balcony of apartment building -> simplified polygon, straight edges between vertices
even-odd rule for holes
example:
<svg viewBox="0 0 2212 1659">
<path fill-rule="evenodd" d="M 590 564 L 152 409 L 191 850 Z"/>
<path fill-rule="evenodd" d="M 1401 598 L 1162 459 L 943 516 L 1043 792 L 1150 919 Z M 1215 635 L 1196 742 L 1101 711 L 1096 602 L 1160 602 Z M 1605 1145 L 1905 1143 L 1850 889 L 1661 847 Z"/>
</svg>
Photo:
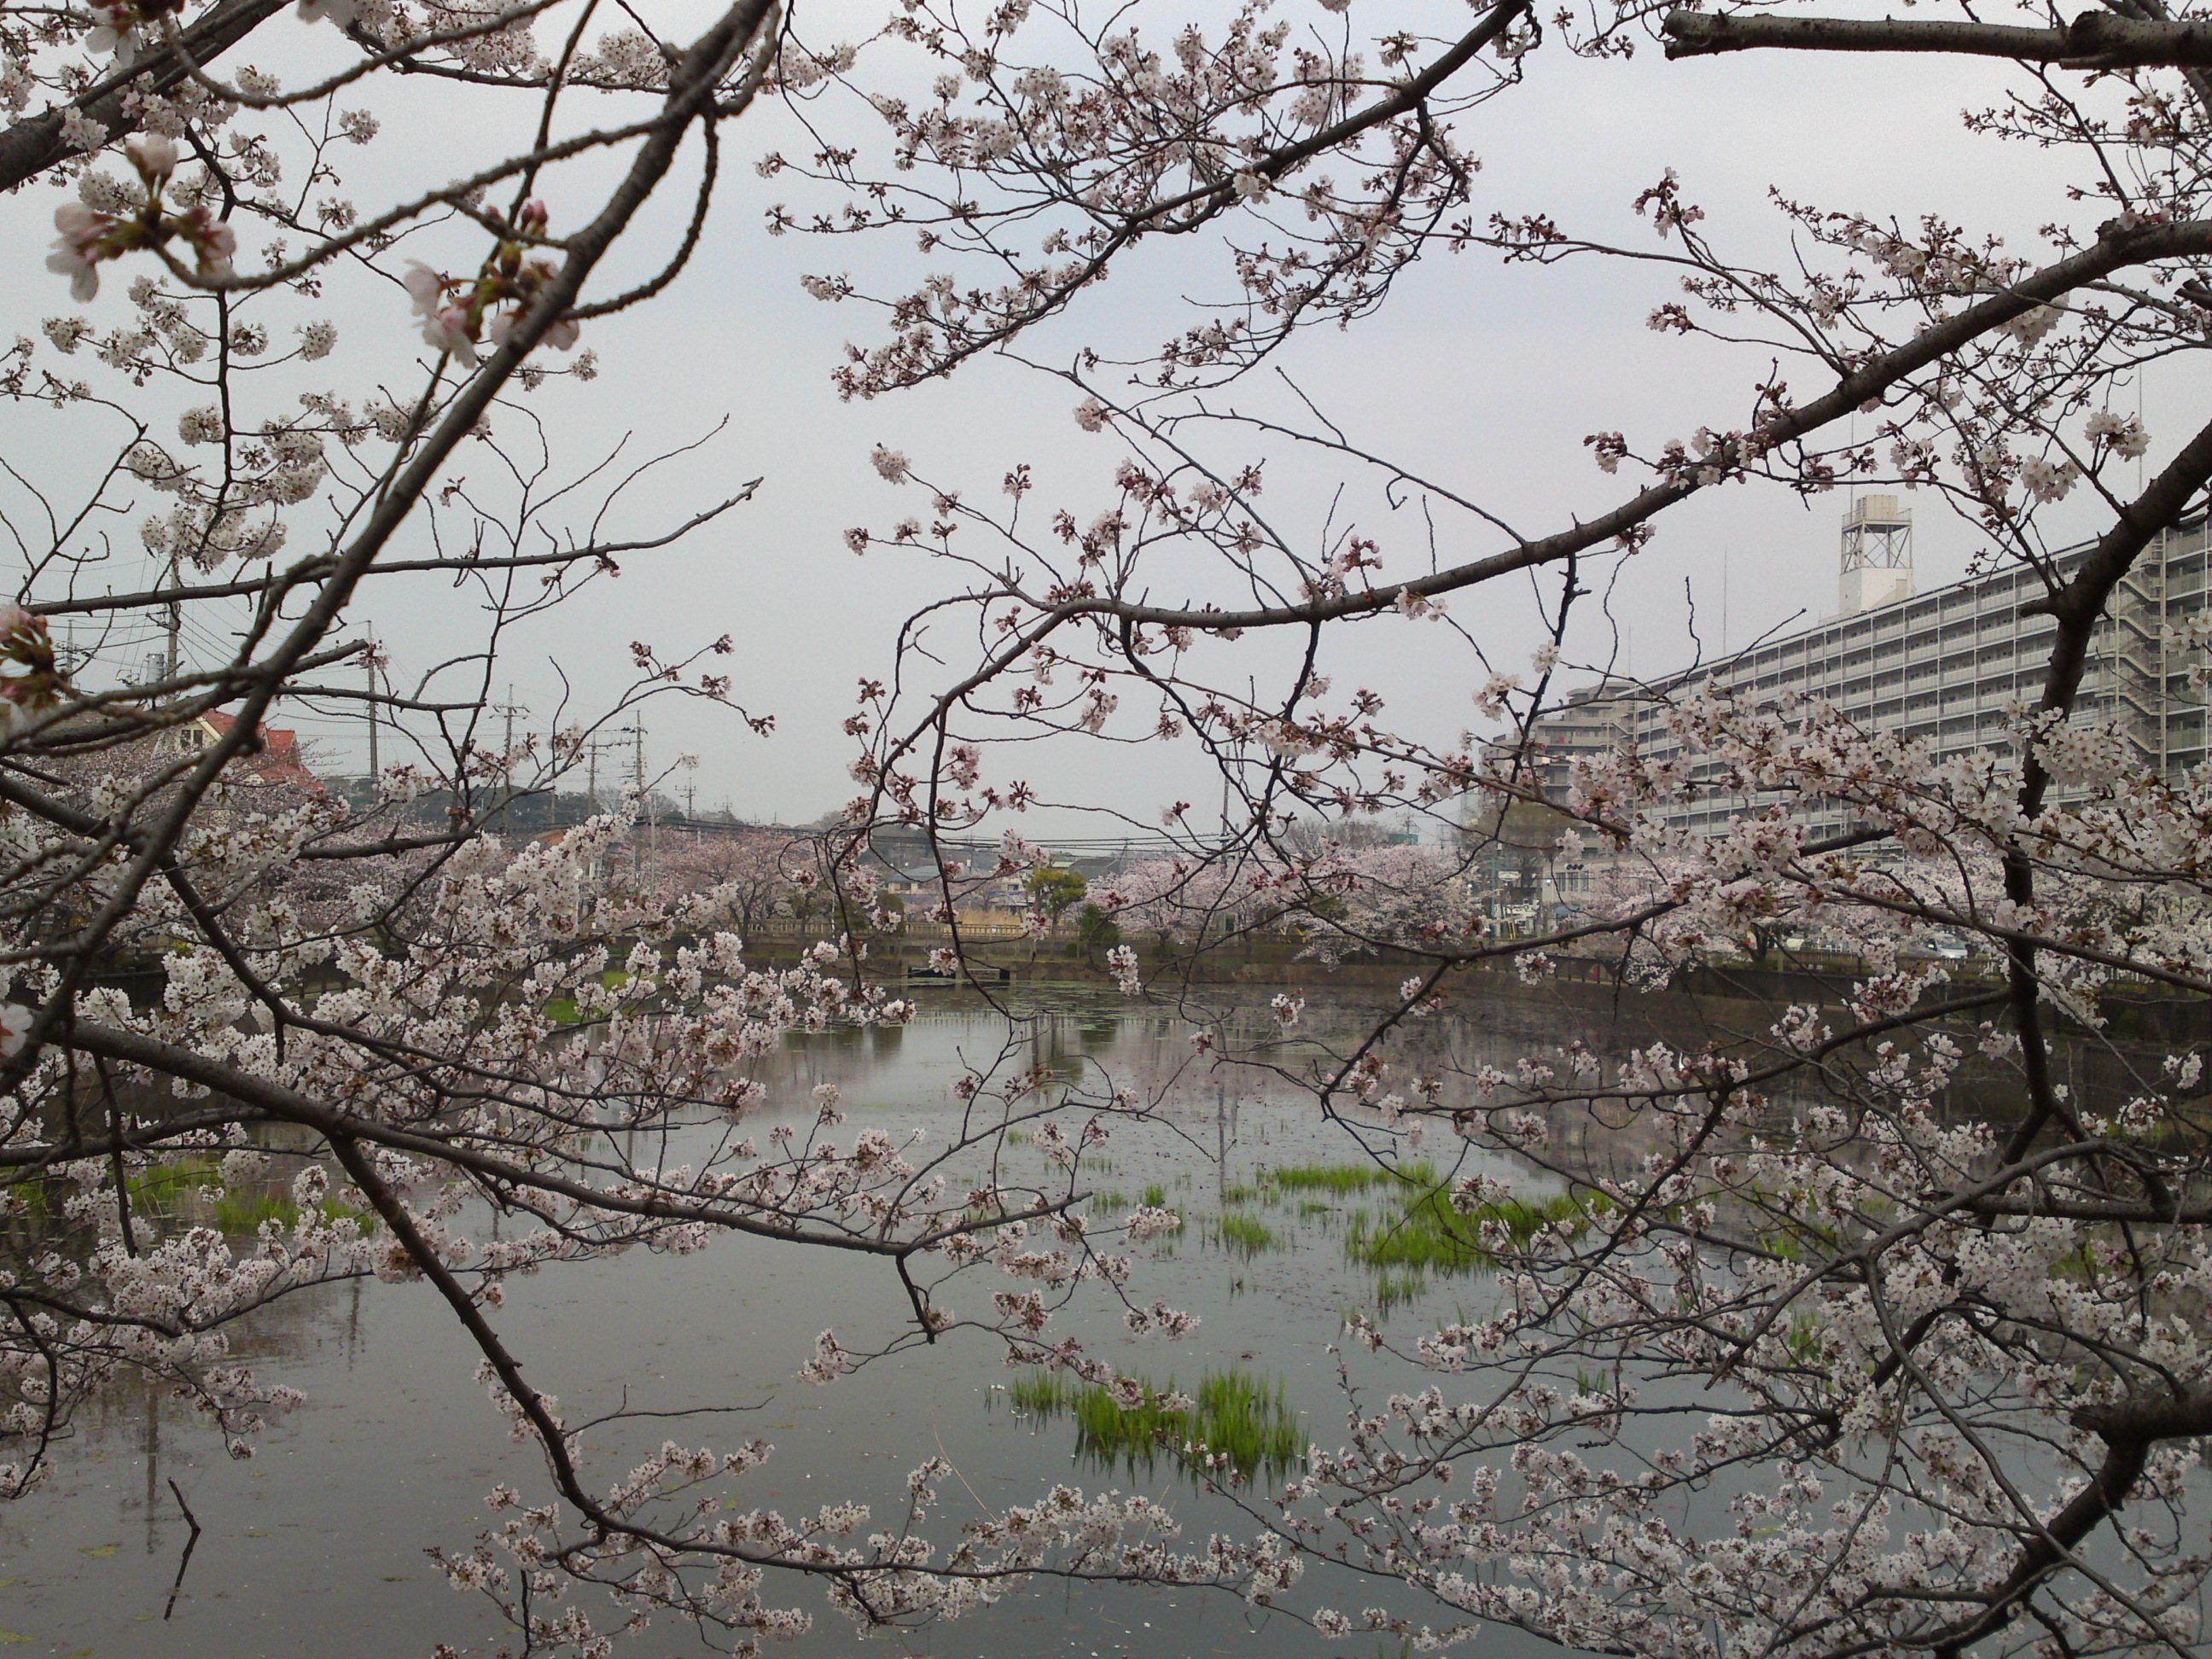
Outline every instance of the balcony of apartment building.
<svg viewBox="0 0 2212 1659">
<path fill-rule="evenodd" d="M 2197 766 L 2204 761 L 2206 716 L 2202 709 L 2170 714 L 2166 718 L 2164 729 L 2166 762 L 2170 767 Z"/>
</svg>

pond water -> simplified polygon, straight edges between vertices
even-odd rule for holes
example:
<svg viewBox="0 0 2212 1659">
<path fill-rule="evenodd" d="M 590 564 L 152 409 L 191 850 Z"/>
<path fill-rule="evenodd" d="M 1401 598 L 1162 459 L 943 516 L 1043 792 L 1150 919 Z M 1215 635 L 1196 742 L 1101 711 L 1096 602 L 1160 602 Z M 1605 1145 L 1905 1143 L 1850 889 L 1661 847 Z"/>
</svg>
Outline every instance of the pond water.
<svg viewBox="0 0 2212 1659">
<path fill-rule="evenodd" d="M 235 1462 L 191 1413 L 150 1390 L 112 1397 L 82 1416 L 51 1488 L 0 1512 L 0 1652 L 82 1658 L 427 1655 L 436 1641 L 489 1654 L 507 1634 L 489 1605 L 453 1591 L 424 1549 L 465 1550 L 489 1522 L 483 1495 L 502 1480 L 538 1502 L 547 1489 L 535 1451 L 512 1445 L 473 1376 L 478 1358 L 430 1286 L 368 1282 L 296 1296 L 260 1317 L 238 1343 L 270 1377 L 306 1390 L 308 1404 L 271 1425 L 254 1460 Z M 498 1324 L 538 1387 L 559 1395 L 572 1421 L 617 1408 L 667 1413 L 734 1407 L 733 1415 L 630 1426 L 586 1443 L 605 1473 L 664 1436 L 726 1447 L 761 1433 L 778 1451 L 743 1484 L 745 1502 L 791 1510 L 851 1497 L 894 1516 L 906 1471 L 940 1454 L 959 1472 L 927 1531 L 943 1539 L 975 1510 L 1030 1499 L 1054 1482 L 1148 1492 L 1174 1510 L 1187 1543 L 1249 1527 L 1166 1461 L 1109 1467 L 1083 1452 L 1071 1417 L 1022 1410 L 994 1341 L 973 1332 L 890 1357 L 823 1389 L 793 1376 L 824 1325 L 856 1344 L 895 1337 L 908 1310 L 889 1266 L 864 1257 L 733 1237 L 687 1259 L 639 1252 L 514 1282 Z M 1196 1311 L 1203 1322 L 1183 1343 L 1130 1338 L 1102 1293 L 1061 1316 L 1117 1367 L 1194 1389 L 1202 1372 L 1238 1371 L 1280 1397 L 1311 1438 L 1336 1444 L 1346 1410 L 1330 1353 L 1346 1308 L 1389 1302 L 1393 1328 L 1481 1309 L 1491 1292 L 1482 1276 L 1379 1273 L 1347 1259 L 1346 1238 L 1388 1218 L 1381 1194 L 1273 1183 L 1266 1171 L 1359 1158 L 1352 1127 L 1318 1121 L 1310 1097 L 1267 1074 L 1193 1068 L 1189 1036 L 1208 1017 L 1266 1027 L 1265 992 L 1224 992 L 1212 1010 L 1163 1008 L 1074 988 L 1024 992 L 1031 1060 L 1165 1093 L 1157 1121 L 1117 1131 L 1089 1186 L 1102 1212 L 1158 1186 L 1188 1223 L 1180 1235 L 1140 1250 L 1131 1291 Z M 804 1583 L 769 1583 L 775 1602 L 815 1612 L 811 1632 L 780 1650 L 797 1659 L 868 1653 L 1034 1659 L 1198 1655 L 1397 1655 L 1401 1644 L 1370 1636 L 1328 1639 L 1224 1595 L 1036 1582 L 981 1615 L 928 1630 L 864 1635 Z M 782 1098 L 828 1081 L 842 1090 L 849 1127 L 900 1129 L 950 1121 L 952 1079 L 1006 1040 L 1004 1019 L 960 993 L 928 992 L 911 1027 L 796 1038 L 772 1069 Z M 1555 1017 L 1527 1004 L 1474 1000 L 1415 1039 L 1467 1067 L 1526 1052 Z M 678 1659 L 714 1651 L 696 1632 L 664 1621 L 623 1650 Z M 1390 1599 L 1370 1580 L 1328 1583 L 1311 1572 L 1299 1598 L 1358 1608 Z M 1372 1004 L 1349 994 L 1308 1007 L 1303 1030 L 1352 1030 Z M 1387 1392 L 1414 1374 L 1364 1355 L 1352 1363 L 1361 1386 Z M 1539 1644 L 1502 1631 L 1482 1638 L 1487 1652 L 1524 1655 Z M 954 1308 L 1006 1282 L 974 1276 L 954 1284 Z M 202 1528 L 188 1561 L 182 1498 Z"/>
</svg>

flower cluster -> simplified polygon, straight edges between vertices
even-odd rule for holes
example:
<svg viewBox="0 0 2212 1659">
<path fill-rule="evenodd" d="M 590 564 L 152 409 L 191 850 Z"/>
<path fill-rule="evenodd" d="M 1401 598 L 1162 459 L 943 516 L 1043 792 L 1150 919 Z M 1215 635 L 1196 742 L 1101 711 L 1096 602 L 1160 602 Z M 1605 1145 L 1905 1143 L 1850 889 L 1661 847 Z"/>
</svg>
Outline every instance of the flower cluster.
<svg viewBox="0 0 2212 1659">
<path fill-rule="evenodd" d="M 535 199 L 526 203 L 514 218 L 514 237 L 501 240 L 475 279 L 450 278 L 418 262 L 410 262 L 404 283 L 422 325 L 422 338 L 434 349 L 472 368 L 477 364 L 479 344 L 497 351 L 559 272 L 553 260 L 527 250 L 545 236 L 550 221 L 544 204 Z M 560 317 L 546 327 L 540 339 L 564 351 L 574 349 L 581 331 L 574 318 Z"/>
<path fill-rule="evenodd" d="M 237 243 L 233 228 L 203 201 L 176 213 L 164 210 L 163 193 L 179 161 L 175 141 L 160 135 L 140 134 L 125 141 L 125 149 L 143 185 L 143 205 L 131 212 L 106 212 L 80 202 L 65 203 L 54 214 L 58 236 L 46 262 L 49 270 L 70 278 L 72 297 L 82 303 L 95 298 L 99 286 L 98 265 L 135 250 L 161 251 L 172 242 L 181 242 L 191 252 L 200 277 L 211 279 L 229 276 Z"/>
</svg>

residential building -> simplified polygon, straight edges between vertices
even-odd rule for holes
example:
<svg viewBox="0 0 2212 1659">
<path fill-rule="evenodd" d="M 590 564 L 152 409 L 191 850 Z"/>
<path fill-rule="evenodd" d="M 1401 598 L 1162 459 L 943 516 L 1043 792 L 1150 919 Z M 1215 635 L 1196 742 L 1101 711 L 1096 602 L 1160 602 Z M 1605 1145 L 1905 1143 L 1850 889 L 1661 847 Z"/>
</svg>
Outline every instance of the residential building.
<svg viewBox="0 0 2212 1659">
<path fill-rule="evenodd" d="M 2022 609 L 2046 591 L 2037 573 L 2011 565 L 1923 593 L 1915 592 L 1910 511 L 1892 496 L 1869 495 L 1852 503 L 1843 523 L 1838 616 L 1646 684 L 1611 678 L 1572 692 L 1529 725 L 1525 760 L 1546 801 L 1565 801 L 1575 760 L 1632 741 L 1643 756 L 1663 760 L 1680 747 L 1668 726 L 1668 707 L 1710 682 L 1758 708 L 1775 707 L 1786 691 L 1824 698 L 1862 728 L 1926 739 L 1939 757 L 2002 745 L 2006 708 L 2040 698 L 2056 623 Z M 2172 777 L 2206 759 L 2205 707 L 2187 688 L 2188 664 L 2166 651 L 2166 628 L 2206 605 L 2209 528 L 2202 514 L 2156 538 L 2123 580 L 2093 639 L 2076 711 L 2116 720 L 2138 764 Z M 1541 908 L 1571 910 L 1602 874 L 1607 854 L 1596 846 L 1571 863 L 1550 855 L 1553 836 L 1509 832 L 1493 805 L 1469 817 L 1470 845 L 1488 844 L 1492 883 L 1502 907 L 1516 898 L 1532 915 Z M 1667 811 L 1674 826 L 1717 834 L 1750 802 L 1717 791 Z M 1816 836 L 1849 828 L 1844 809 L 1815 805 L 1807 810 L 1807 824 Z M 2087 543 L 2059 553 L 2050 562 L 2057 580 L 2073 575 L 2091 550 Z"/>
<path fill-rule="evenodd" d="M 1636 733 L 1639 702 L 1649 696 L 1644 688 L 1630 681 L 1609 678 L 1569 693 L 1561 703 L 1540 714 L 1528 729 L 1524 765 L 1547 801 L 1565 802 L 1571 787 L 1573 763 L 1615 750 Z M 1510 744 L 1491 744 L 1492 758 L 1510 750 Z"/>
<path fill-rule="evenodd" d="M 2000 745 L 2006 708 L 2041 696 L 2056 623 L 2023 609 L 2047 590 L 2038 573 L 2012 565 L 1922 594 L 1913 592 L 1909 513 L 1892 497 L 1871 496 L 1854 504 L 1844 521 L 1840 614 L 1829 621 L 1650 684 L 1630 699 L 1626 728 L 1642 754 L 1662 760 L 1679 748 L 1667 725 L 1667 705 L 1709 681 L 1756 707 L 1773 707 L 1786 690 L 1824 698 L 1863 729 L 1927 739 L 1938 757 Z M 2169 658 L 2163 641 L 2167 625 L 2204 607 L 2208 525 L 2201 514 L 2155 538 L 2121 583 L 2092 641 L 2076 712 L 2116 720 L 2138 764 L 2170 776 L 2205 759 L 2204 710 L 2185 693 L 2188 663 Z M 1717 796 L 1675 809 L 1672 820 L 1691 829 L 1717 830 L 1744 804 L 1740 798 Z M 2063 550 L 2050 562 L 2059 580 L 2076 572 L 2092 544 Z M 1844 828 L 1844 813 L 1837 809 L 1809 818 L 1818 832 Z"/>
<path fill-rule="evenodd" d="M 235 763 L 262 783 L 286 786 L 318 794 L 325 793 L 324 782 L 304 763 L 295 730 L 263 726 L 257 731 L 258 741 L 248 744 Z M 175 732 L 185 747 L 196 750 L 226 735 L 236 724 L 234 717 L 222 711 L 211 709 Z"/>
</svg>

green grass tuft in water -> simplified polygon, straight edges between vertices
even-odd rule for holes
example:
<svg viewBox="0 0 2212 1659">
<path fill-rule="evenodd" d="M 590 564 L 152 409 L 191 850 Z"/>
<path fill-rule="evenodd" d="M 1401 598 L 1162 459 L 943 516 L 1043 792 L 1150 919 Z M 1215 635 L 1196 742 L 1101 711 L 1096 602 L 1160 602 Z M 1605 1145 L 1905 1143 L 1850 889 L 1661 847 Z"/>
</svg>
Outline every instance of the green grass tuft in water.
<svg viewBox="0 0 2212 1659">
<path fill-rule="evenodd" d="M 1540 1229 L 1564 1222 L 1577 1233 L 1589 1225 L 1589 1212 L 1584 1200 L 1563 1194 L 1537 1205 L 1510 1198 L 1462 1212 L 1453 1208 L 1443 1191 L 1432 1188 L 1403 1207 L 1397 1216 L 1376 1220 L 1362 1211 L 1352 1215 L 1345 1232 L 1345 1247 L 1349 1259 L 1371 1268 L 1453 1274 L 1496 1267 L 1498 1253 L 1485 1242 L 1486 1224 L 1504 1230 L 1504 1248 L 1515 1251 L 1527 1246 Z"/>
<path fill-rule="evenodd" d="M 1394 1274 L 1387 1270 L 1377 1274 L 1375 1292 L 1376 1314 L 1385 1318 L 1396 1307 L 1412 1304 L 1426 1293 L 1428 1287 L 1427 1279 L 1417 1270 Z"/>
<path fill-rule="evenodd" d="M 197 1193 L 204 1186 L 221 1184 L 218 1158 L 205 1155 L 194 1155 L 131 1173 L 126 1177 L 129 1199 L 134 1212 L 165 1216 L 173 1214 L 179 1199 Z"/>
<path fill-rule="evenodd" d="M 298 1224 L 300 1209 L 289 1197 L 266 1193 L 250 1195 L 227 1193 L 216 1203 L 213 1218 L 215 1226 L 228 1236 L 257 1232 L 264 1223 L 273 1220 L 289 1231 Z M 325 1198 L 320 1206 L 325 1219 L 333 1222 L 349 1218 L 359 1224 L 364 1235 L 375 1233 L 378 1224 L 376 1217 Z"/>
<path fill-rule="evenodd" d="M 1431 1185 L 1437 1179 L 1433 1164 L 1425 1159 L 1399 1166 L 1395 1173 L 1371 1163 L 1285 1166 L 1267 1172 L 1265 1178 L 1285 1191 L 1326 1191 L 1340 1197 L 1365 1191 L 1371 1187 L 1404 1184 Z"/>
<path fill-rule="evenodd" d="M 1215 1225 L 1215 1239 L 1224 1248 L 1249 1259 L 1276 1246 L 1278 1239 L 1272 1231 L 1255 1218 L 1245 1215 L 1224 1214 L 1219 1218 Z"/>
<path fill-rule="evenodd" d="M 1076 1422 L 1078 1455 L 1104 1468 L 1123 1467 L 1132 1474 L 1150 1474 L 1162 1456 L 1189 1468 L 1202 1468 L 1208 1455 L 1222 1457 L 1242 1476 L 1285 1474 L 1302 1464 L 1306 1449 L 1300 1417 L 1287 1407 L 1281 1384 L 1263 1385 L 1241 1370 L 1204 1374 L 1188 1409 L 1170 1409 L 1160 1402 L 1177 1390 L 1172 1377 L 1164 1387 L 1146 1389 L 1143 1405 L 1124 1410 L 1100 1387 L 1079 1383 L 1060 1374 L 1021 1377 L 1008 1391 L 1014 1404 L 1042 1423 L 1066 1415 Z"/>
</svg>

